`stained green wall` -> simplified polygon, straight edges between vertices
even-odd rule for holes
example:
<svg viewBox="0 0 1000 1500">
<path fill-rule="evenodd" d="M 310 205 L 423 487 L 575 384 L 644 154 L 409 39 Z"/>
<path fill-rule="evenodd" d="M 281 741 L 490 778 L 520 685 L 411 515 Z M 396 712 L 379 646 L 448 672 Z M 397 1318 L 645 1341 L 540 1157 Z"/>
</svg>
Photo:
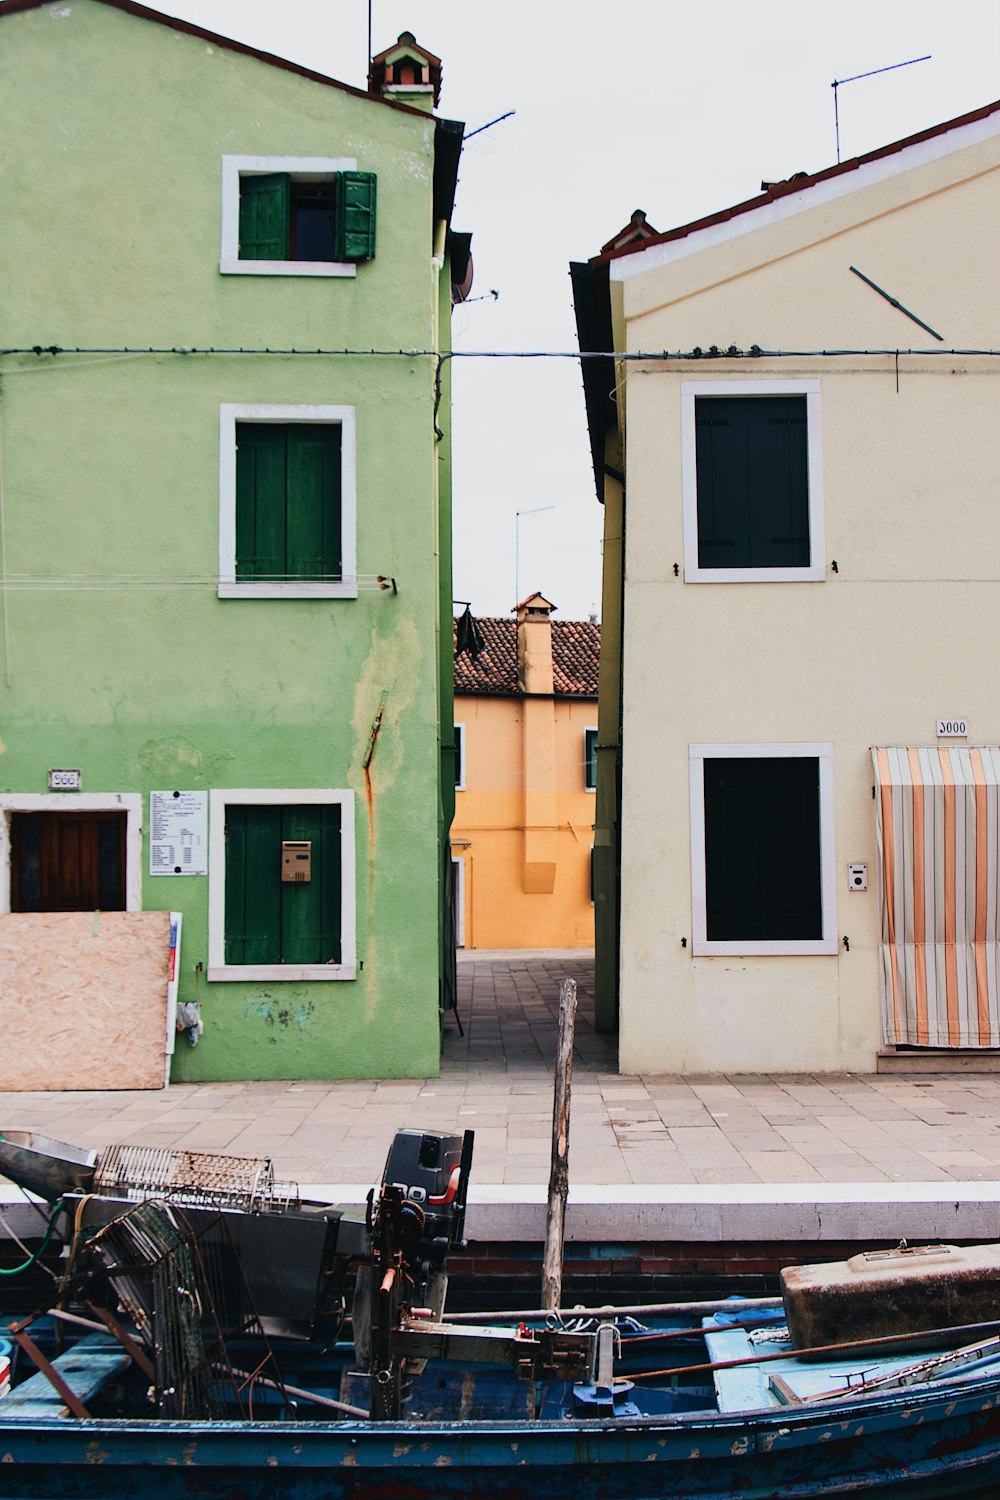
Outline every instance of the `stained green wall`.
<svg viewBox="0 0 1000 1500">
<path fill-rule="evenodd" d="M 201 999 L 206 1033 L 196 1050 L 179 1039 L 174 1078 L 393 1076 L 433 1073 L 438 1065 L 440 754 L 443 686 L 436 627 L 444 593 L 437 502 L 451 475 L 433 429 L 434 369 L 430 359 L 253 355 L 109 355 L 0 358 L 0 403 L 7 576 L 108 579 L 104 589 L 7 590 L 7 686 L 0 685 L 0 791 L 44 792 L 50 766 L 80 767 L 85 791 L 142 792 L 163 788 L 348 787 L 356 791 L 358 980 L 349 983 L 207 984 L 194 967 L 207 962 L 207 877 L 151 878 L 144 846 L 143 906 L 184 912 L 180 999 Z M 432 348 L 440 286 L 432 261 L 433 121 L 350 95 L 89 0 L 0 18 L 0 88 L 9 130 L 0 165 L 0 318 L 3 346 Z M 358 573 L 394 575 L 399 593 L 366 590 L 355 600 L 218 600 L 214 584 L 218 561 L 219 403 L 339 403 L 357 408 Z M 219 274 L 222 154 L 351 156 L 378 176 L 378 253 L 352 280 Z M 361 765 L 381 700 L 386 706 L 367 781 Z M 159 589 L 123 589 L 125 574 L 160 579 Z"/>
</svg>

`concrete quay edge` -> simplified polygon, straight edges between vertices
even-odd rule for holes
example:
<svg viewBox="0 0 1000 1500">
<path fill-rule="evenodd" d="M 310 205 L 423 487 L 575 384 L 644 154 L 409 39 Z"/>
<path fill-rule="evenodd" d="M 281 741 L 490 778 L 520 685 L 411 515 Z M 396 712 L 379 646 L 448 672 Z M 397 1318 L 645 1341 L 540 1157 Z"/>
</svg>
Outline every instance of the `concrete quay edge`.
<svg viewBox="0 0 1000 1500">
<path fill-rule="evenodd" d="M 911 1243 L 970 1239 L 1000 1242 L 1000 1181 L 873 1184 L 753 1184 L 726 1186 L 582 1187 L 571 1191 L 566 1216 L 567 1243 L 757 1243 L 775 1241 L 814 1243 L 904 1239 Z M 471 1241 L 483 1243 L 543 1242 L 545 1232 L 546 1188 L 535 1184 L 479 1184 L 471 1189 L 465 1233 Z M 17 1187 L 0 1183 L 0 1212 L 15 1235 L 36 1235 L 46 1206 L 29 1202 Z M 303 1183 L 299 1187 L 305 1199 L 351 1206 L 364 1204 L 371 1184 Z M 0 1223 L 0 1239 L 8 1238 L 9 1231 Z"/>
</svg>

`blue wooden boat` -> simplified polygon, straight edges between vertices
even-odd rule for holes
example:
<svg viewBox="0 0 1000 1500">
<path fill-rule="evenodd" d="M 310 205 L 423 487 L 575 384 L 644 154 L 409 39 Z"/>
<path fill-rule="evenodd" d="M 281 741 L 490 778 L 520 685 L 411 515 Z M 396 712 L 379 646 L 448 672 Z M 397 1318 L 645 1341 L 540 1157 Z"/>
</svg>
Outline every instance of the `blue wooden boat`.
<svg viewBox="0 0 1000 1500">
<path fill-rule="evenodd" d="M 550 1500 L 740 1500 L 847 1495 L 933 1497 L 1000 1491 L 1000 1319 L 978 1317 L 974 1325 L 881 1329 L 812 1355 L 794 1342 L 795 1316 L 773 1298 L 650 1309 L 600 1309 L 504 1324 L 445 1317 L 434 1305 L 444 1223 L 461 1209 L 461 1174 L 449 1146 L 433 1169 L 432 1191 L 414 1196 L 414 1166 L 390 1162 L 378 1199 L 353 1231 L 315 1206 L 275 1212 L 133 1201 L 74 1191 L 59 1197 L 67 1244 L 89 1269 L 64 1273 L 60 1293 L 42 1316 L 12 1320 L 13 1383 L 0 1402 L 0 1490 L 6 1500 L 115 1500 L 154 1494 L 164 1500 L 274 1500 Z M 361 1265 L 352 1322 L 336 1294 L 319 1296 L 301 1262 L 321 1240 L 320 1278 Z M 253 1289 L 254 1311 L 212 1289 L 214 1273 Z M 211 1346 L 199 1381 L 208 1296 L 226 1339 Z M 306 1291 L 316 1300 L 308 1330 L 300 1316 Z M 195 1226 L 194 1238 L 172 1237 L 171 1225 Z M 339 1251 L 327 1261 L 333 1222 Z"/>
</svg>

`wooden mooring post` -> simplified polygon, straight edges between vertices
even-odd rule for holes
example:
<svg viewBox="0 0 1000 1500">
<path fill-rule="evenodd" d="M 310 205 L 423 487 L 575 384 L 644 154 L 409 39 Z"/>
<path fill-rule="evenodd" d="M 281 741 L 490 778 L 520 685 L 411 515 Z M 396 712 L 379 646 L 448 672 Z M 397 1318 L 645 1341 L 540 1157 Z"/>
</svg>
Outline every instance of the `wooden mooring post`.
<svg viewBox="0 0 1000 1500">
<path fill-rule="evenodd" d="M 561 981 L 560 994 L 558 1050 L 555 1068 L 551 1157 L 542 1281 L 541 1305 L 545 1310 L 554 1310 L 560 1307 L 565 1216 L 569 1182 L 568 1166 L 573 1045 L 578 986 L 573 979 L 566 977 Z"/>
</svg>

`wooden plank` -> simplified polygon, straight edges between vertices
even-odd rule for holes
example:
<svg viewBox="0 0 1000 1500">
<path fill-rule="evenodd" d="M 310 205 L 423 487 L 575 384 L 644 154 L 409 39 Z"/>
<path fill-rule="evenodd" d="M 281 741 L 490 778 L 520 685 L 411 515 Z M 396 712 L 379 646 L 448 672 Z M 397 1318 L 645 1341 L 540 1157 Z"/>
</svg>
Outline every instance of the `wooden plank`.
<svg viewBox="0 0 1000 1500">
<path fill-rule="evenodd" d="M 0 1090 L 160 1089 L 165 1085 L 170 913 L 166 912 L 98 912 L 16 913 L 0 915 Z"/>
<path fill-rule="evenodd" d="M 86 1418 L 88 1414 L 82 1404 L 92 1398 L 108 1380 L 128 1367 L 130 1363 L 129 1356 L 104 1335 L 91 1334 L 82 1339 L 71 1349 L 46 1364 L 58 1377 L 64 1389 L 58 1390 L 45 1369 L 15 1387 L 3 1401 L 3 1417 L 20 1420 L 37 1417 L 67 1414 L 72 1400 L 78 1409 L 75 1414 Z M 21 1332 L 19 1341 L 32 1342 Z M 34 1360 L 40 1357 L 28 1350 Z"/>
</svg>

